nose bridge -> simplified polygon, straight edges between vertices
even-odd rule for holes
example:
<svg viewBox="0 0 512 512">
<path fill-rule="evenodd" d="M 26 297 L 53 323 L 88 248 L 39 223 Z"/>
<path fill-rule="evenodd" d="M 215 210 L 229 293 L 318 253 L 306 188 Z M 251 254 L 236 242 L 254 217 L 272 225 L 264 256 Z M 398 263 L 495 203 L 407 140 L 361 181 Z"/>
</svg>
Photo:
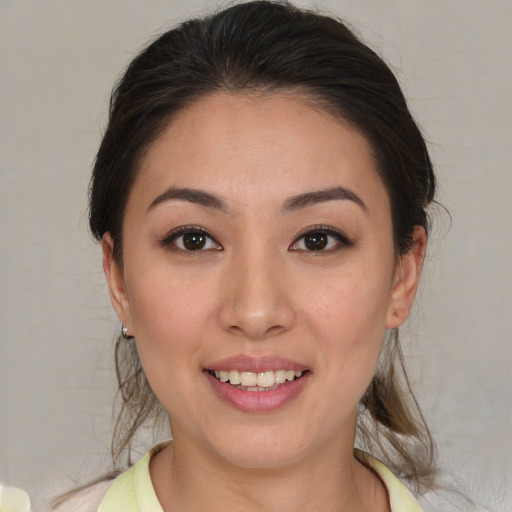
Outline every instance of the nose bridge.
<svg viewBox="0 0 512 512">
<path fill-rule="evenodd" d="M 233 255 L 228 273 L 225 299 L 221 307 L 220 320 L 224 328 L 251 339 L 261 339 L 278 334 L 288 329 L 293 321 L 294 316 L 289 283 L 287 283 L 286 275 L 282 259 L 275 248 L 266 243 L 265 246 L 247 248 Z"/>
</svg>

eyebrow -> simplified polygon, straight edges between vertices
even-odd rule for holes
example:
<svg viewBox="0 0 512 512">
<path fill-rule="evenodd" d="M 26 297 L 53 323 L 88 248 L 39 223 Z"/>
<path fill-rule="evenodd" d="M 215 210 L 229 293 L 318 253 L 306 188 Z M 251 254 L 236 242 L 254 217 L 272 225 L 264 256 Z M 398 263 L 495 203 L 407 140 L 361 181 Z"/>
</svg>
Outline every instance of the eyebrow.
<svg viewBox="0 0 512 512">
<path fill-rule="evenodd" d="M 171 187 L 155 198 L 148 208 L 149 211 L 158 205 L 171 200 L 181 200 L 200 205 L 206 207 L 220 210 L 226 213 L 229 213 L 229 209 L 225 203 L 225 202 L 216 196 L 208 192 L 189 188 L 183 188 Z"/>
<path fill-rule="evenodd" d="M 287 213 L 309 207 L 324 202 L 335 200 L 348 200 L 354 202 L 367 212 L 368 208 L 359 196 L 347 188 L 341 187 L 335 187 L 328 189 L 304 193 L 290 198 L 286 200 L 283 206 L 283 213 Z M 188 188 L 180 188 L 171 186 L 164 192 L 155 198 L 148 208 L 148 211 L 163 203 L 174 200 L 181 200 L 207 207 L 219 210 L 228 214 L 230 210 L 225 202 L 218 197 L 208 192 L 196 189 Z"/>
<path fill-rule="evenodd" d="M 368 208 L 361 198 L 349 189 L 340 186 L 323 190 L 309 192 L 289 198 L 285 203 L 283 207 L 283 213 L 294 211 L 315 205 L 323 202 L 335 200 L 348 200 L 354 202 L 366 212 L 368 212 Z"/>
</svg>

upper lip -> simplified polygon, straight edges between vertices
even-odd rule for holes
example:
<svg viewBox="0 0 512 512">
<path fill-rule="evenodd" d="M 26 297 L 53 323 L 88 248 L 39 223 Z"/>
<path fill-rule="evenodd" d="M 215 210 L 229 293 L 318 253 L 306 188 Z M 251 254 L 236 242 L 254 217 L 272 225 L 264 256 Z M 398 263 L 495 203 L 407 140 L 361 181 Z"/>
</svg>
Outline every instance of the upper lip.
<svg viewBox="0 0 512 512">
<path fill-rule="evenodd" d="M 268 355 L 259 357 L 240 354 L 219 360 L 207 365 L 205 369 L 214 371 L 229 370 L 236 370 L 242 372 L 252 372 L 257 373 L 269 371 L 285 370 L 304 371 L 308 368 L 306 366 L 295 361 L 279 356 Z"/>
</svg>

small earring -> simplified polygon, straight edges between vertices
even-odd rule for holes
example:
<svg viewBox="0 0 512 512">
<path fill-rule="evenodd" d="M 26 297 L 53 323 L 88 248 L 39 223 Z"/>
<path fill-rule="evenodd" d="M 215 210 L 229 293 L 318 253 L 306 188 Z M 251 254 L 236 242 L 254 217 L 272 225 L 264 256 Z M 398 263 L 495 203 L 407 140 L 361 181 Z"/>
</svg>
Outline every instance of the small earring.
<svg viewBox="0 0 512 512">
<path fill-rule="evenodd" d="M 128 340 L 133 338 L 133 336 L 131 336 L 126 325 L 124 324 L 122 325 L 121 334 L 123 338 Z"/>
</svg>

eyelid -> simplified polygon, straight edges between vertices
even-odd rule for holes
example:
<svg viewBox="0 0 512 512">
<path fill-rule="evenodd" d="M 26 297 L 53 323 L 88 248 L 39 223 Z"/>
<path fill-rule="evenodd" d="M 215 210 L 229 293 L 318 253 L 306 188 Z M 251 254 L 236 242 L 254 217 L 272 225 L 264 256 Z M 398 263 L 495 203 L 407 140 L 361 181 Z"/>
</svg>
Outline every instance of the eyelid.
<svg viewBox="0 0 512 512">
<path fill-rule="evenodd" d="M 289 248 L 289 250 L 295 251 L 314 252 L 318 253 L 335 251 L 338 247 L 345 247 L 353 245 L 353 242 L 349 239 L 347 235 L 338 229 L 325 225 L 316 225 L 306 227 L 297 234 Z M 171 249 L 177 251 L 189 253 L 196 253 L 205 252 L 212 249 L 189 251 L 176 246 L 173 242 L 182 235 L 189 233 L 198 233 L 202 234 L 211 240 L 214 244 L 218 246 L 215 250 L 224 250 L 221 245 L 208 231 L 201 227 L 196 225 L 185 225 L 174 228 L 163 236 L 158 242 L 161 247 Z M 301 239 L 309 234 L 322 233 L 335 238 L 338 242 L 334 248 L 327 249 L 316 251 L 309 251 L 302 249 L 298 249 L 295 247 Z"/>
<path fill-rule="evenodd" d="M 188 233 L 199 233 L 205 236 L 215 243 L 214 244 L 219 247 L 214 250 L 221 250 L 223 249 L 221 245 L 208 231 L 201 227 L 196 225 L 183 225 L 185 226 L 180 226 L 173 229 L 164 235 L 158 242 L 161 247 L 171 249 L 177 251 L 189 253 L 196 253 L 205 252 L 212 249 L 192 251 L 188 251 L 180 248 L 173 244 L 174 241 L 181 236 Z"/>
<path fill-rule="evenodd" d="M 342 247 L 348 247 L 353 245 L 353 243 L 347 235 L 338 229 L 325 225 L 315 225 L 313 226 L 309 226 L 300 231 L 295 237 L 289 249 L 299 251 L 310 252 L 318 254 L 324 252 L 330 252 Z M 338 243 L 336 247 L 329 249 L 314 251 L 310 251 L 294 248 L 300 240 L 309 234 L 313 234 L 315 233 L 324 233 L 337 239 Z"/>
</svg>

